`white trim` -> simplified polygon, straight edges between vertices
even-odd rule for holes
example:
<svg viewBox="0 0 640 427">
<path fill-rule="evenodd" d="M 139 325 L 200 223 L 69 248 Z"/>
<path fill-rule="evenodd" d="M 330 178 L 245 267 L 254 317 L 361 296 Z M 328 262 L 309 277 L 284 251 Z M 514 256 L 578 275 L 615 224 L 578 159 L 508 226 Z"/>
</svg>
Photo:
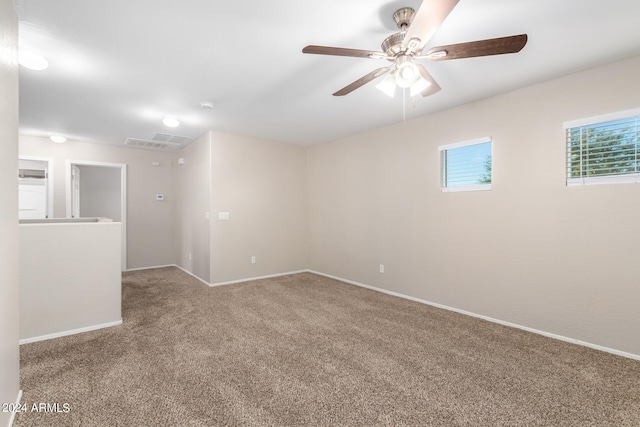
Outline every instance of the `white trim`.
<svg viewBox="0 0 640 427">
<path fill-rule="evenodd" d="M 179 269 L 193 277 L 208 286 L 211 286 L 211 284 L 203 279 L 199 277 L 182 267 L 176 264 L 166 264 L 168 265 L 163 265 L 144 267 L 134 268 L 126 270 L 125 272 L 141 271 L 161 268 L 174 267 Z"/>
<path fill-rule="evenodd" d="M 592 185 L 603 184 L 612 184 L 635 183 L 640 183 L 640 174 L 637 173 L 633 174 L 615 175 L 597 176 L 578 178 L 567 178 L 566 185 L 570 187 L 573 186 Z"/>
<path fill-rule="evenodd" d="M 131 268 L 123 271 L 125 272 L 129 272 L 147 270 L 160 268 L 175 267 L 179 267 L 175 264 L 165 264 L 167 265 L 162 265 L 145 267 Z"/>
<path fill-rule="evenodd" d="M 640 360 L 640 355 L 638 355 L 610 348 L 568 337 L 540 330 L 497 319 L 433 302 L 428 301 L 368 285 L 315 271 L 307 270 L 311 273 L 316 274 L 347 283 L 379 292 L 428 305 L 466 315 L 482 319 L 487 321 L 537 334 L 547 337 L 575 344 L 594 349 L 636 360 Z"/>
<path fill-rule="evenodd" d="M 15 411 L 11 413 L 7 427 L 12 427 L 15 420 L 15 419 L 17 412 L 16 413 Z M 17 398 L 15 402 L 18 406 L 20 403 L 22 398 L 23 392 L 21 388 L 18 392 Z"/>
<path fill-rule="evenodd" d="M 171 265 L 176 267 L 210 287 L 222 286 L 241 283 L 258 280 L 277 277 L 286 276 L 290 275 L 303 273 L 311 271 L 309 270 L 302 270 L 279 273 L 268 275 L 253 277 L 245 278 L 229 281 L 224 282 L 210 283 L 192 273 L 181 266 L 177 265 Z M 158 267 L 148 267 L 151 268 L 160 268 Z"/>
<path fill-rule="evenodd" d="M 231 281 L 221 282 L 209 284 L 212 287 L 228 285 L 258 280 L 277 277 L 286 276 L 290 275 L 303 273 L 311 271 L 308 270 L 300 270 L 296 271 L 293 271 L 274 274 L 262 276 L 248 278 L 235 280 Z"/>
<path fill-rule="evenodd" d="M 77 160 L 67 159 L 65 163 L 66 167 L 65 176 L 66 183 L 65 187 L 66 191 L 65 197 L 66 199 L 66 217 L 71 218 L 72 214 L 71 197 L 72 191 L 71 184 L 71 165 L 109 167 L 116 168 L 120 168 L 121 174 L 121 221 L 122 225 L 121 230 L 122 236 L 121 271 L 127 270 L 127 251 L 126 214 L 127 210 L 126 205 L 127 173 L 126 175 L 127 163 L 120 163 L 93 161 Z"/>
<path fill-rule="evenodd" d="M 182 266 L 175 264 L 174 266 L 198 280 L 208 286 L 212 286 L 211 285 L 210 283 L 191 272 L 182 267 Z"/>
<path fill-rule="evenodd" d="M 470 140 L 453 143 L 439 146 L 437 151 L 444 151 L 452 149 L 459 148 L 467 146 L 480 144 L 490 142 L 492 142 L 492 138 L 488 135 L 487 137 L 477 138 Z"/>
<path fill-rule="evenodd" d="M 445 187 L 441 187 L 441 192 L 455 192 L 478 191 L 487 191 L 491 190 L 491 183 L 487 184 L 479 184 L 471 185 L 457 186 Z"/>
<path fill-rule="evenodd" d="M 617 112 L 602 115 L 579 119 L 564 122 L 563 125 L 564 129 L 568 129 L 583 126 L 607 122 L 617 120 L 634 117 L 635 116 L 640 116 L 640 108 L 636 108 L 638 109 L 633 109 Z"/>
<path fill-rule="evenodd" d="M 208 196 L 207 194 L 208 202 L 208 210 L 205 214 L 205 218 L 208 223 L 208 238 L 209 252 L 208 250 L 209 259 L 208 278 L 213 277 L 214 272 L 212 267 L 215 263 L 213 261 L 213 256 L 211 248 L 211 236 L 215 235 L 214 230 L 215 221 L 212 219 L 212 215 L 214 206 L 213 199 L 214 201 L 213 188 L 213 134 L 212 136 L 213 131 L 209 130 L 208 135 L 207 149 L 208 151 L 207 157 L 208 161 L 207 169 L 208 175 Z"/>
<path fill-rule="evenodd" d="M 66 331 L 45 335 L 29 338 L 21 339 L 18 343 L 21 345 L 35 342 L 62 337 L 76 334 L 105 328 L 115 326 L 121 325 L 123 323 L 122 319 L 118 320 L 118 321 L 100 324 Z"/>
</svg>

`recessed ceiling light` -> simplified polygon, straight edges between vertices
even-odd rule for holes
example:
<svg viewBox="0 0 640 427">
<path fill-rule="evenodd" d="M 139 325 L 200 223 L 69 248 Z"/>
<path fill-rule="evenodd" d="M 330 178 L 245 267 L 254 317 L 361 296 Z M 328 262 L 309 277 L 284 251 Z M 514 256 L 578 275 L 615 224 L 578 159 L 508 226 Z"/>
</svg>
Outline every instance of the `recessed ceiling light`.
<svg viewBox="0 0 640 427">
<path fill-rule="evenodd" d="M 19 64 L 26 68 L 33 70 L 39 71 L 48 68 L 48 61 L 42 56 L 32 52 L 20 50 L 19 53 Z"/>
<path fill-rule="evenodd" d="M 67 141 L 67 138 L 63 136 L 57 135 L 53 135 L 49 138 L 54 142 L 59 143 L 63 143 Z"/>
<path fill-rule="evenodd" d="M 179 120 L 173 117 L 165 117 L 163 120 L 164 125 L 168 127 L 173 128 L 179 126 L 180 124 Z"/>
</svg>

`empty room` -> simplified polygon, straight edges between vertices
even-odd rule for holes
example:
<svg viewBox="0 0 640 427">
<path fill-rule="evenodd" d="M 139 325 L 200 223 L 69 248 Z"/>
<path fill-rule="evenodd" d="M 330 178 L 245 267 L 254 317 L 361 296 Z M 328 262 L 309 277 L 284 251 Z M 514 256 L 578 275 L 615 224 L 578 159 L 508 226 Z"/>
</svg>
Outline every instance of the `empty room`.
<svg viewBox="0 0 640 427">
<path fill-rule="evenodd" d="M 640 2 L 625 0 L 371 0 L 308 2 L 140 1 L 0 0 L 0 426 L 640 426 L 640 89 Z"/>
</svg>

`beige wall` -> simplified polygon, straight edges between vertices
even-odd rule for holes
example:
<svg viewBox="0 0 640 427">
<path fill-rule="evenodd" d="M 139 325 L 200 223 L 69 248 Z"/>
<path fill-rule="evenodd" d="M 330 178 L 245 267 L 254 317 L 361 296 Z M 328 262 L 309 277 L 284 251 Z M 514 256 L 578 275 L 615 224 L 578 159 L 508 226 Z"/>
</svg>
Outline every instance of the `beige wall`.
<svg viewBox="0 0 640 427">
<path fill-rule="evenodd" d="M 0 364 L 0 403 L 16 402 L 20 388 L 19 369 L 19 338 L 18 253 L 16 249 L 19 241 L 18 228 L 18 183 L 17 179 L 18 157 L 18 74 L 17 53 L 18 31 L 17 17 L 11 0 L 0 0 L 0 183 Z M 0 426 L 9 425 L 11 413 L 0 411 Z"/>
<path fill-rule="evenodd" d="M 308 153 L 310 232 L 309 266 L 313 270 L 539 330 L 639 355 L 640 345 L 636 326 L 640 324 L 637 261 L 640 257 L 640 186 L 632 184 L 603 185 L 567 188 L 565 184 L 564 121 L 640 107 L 640 56 L 625 60 L 393 126 L 310 148 Z M 485 136 L 493 137 L 493 190 L 486 192 L 444 193 L 440 192 L 438 146 Z M 379 264 L 385 264 L 386 273 L 378 273 Z"/>
<path fill-rule="evenodd" d="M 217 283 L 307 269 L 307 200 L 306 149 L 299 146 L 212 132 L 211 179 L 212 186 L 211 261 L 211 283 Z M 219 212 L 229 212 L 229 221 L 219 221 Z M 256 264 L 251 263 L 251 256 L 256 256 Z"/>
<path fill-rule="evenodd" d="M 173 220 L 174 188 L 173 153 L 156 152 L 101 144 L 78 143 L 72 141 L 62 144 L 56 144 L 45 138 L 20 135 L 19 155 L 53 158 L 54 164 L 55 217 L 65 217 L 66 198 L 66 160 L 107 162 L 127 164 L 127 269 L 171 264 L 175 263 L 173 246 L 174 242 Z M 165 201 L 156 201 L 156 194 L 164 194 Z M 153 166 L 152 162 L 158 162 L 160 166 Z"/>
<path fill-rule="evenodd" d="M 211 251 L 210 228 L 210 222 L 206 215 L 210 210 L 210 173 L 211 161 L 210 134 L 207 133 L 187 146 L 174 156 L 174 163 L 176 167 L 175 194 L 176 194 L 175 219 L 176 245 L 174 249 L 174 256 L 178 265 L 206 282 L 210 282 L 210 255 Z M 184 164 L 178 166 L 176 161 L 180 158 L 184 159 Z"/>
</svg>

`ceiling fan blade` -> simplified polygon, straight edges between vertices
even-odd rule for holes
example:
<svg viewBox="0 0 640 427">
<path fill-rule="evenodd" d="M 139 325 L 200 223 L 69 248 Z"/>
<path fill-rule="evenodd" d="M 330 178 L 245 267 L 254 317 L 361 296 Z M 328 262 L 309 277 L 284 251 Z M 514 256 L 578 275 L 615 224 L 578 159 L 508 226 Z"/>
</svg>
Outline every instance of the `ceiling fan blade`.
<svg viewBox="0 0 640 427">
<path fill-rule="evenodd" d="M 402 43 L 403 48 L 410 48 L 415 52 L 419 52 L 433 35 L 445 19 L 457 4 L 459 0 L 424 0 L 413 18 Z"/>
<path fill-rule="evenodd" d="M 303 48 L 302 52 L 309 54 L 317 54 L 338 56 L 357 57 L 379 59 L 385 59 L 390 58 L 385 52 L 356 49 L 334 47 L 310 45 Z"/>
<path fill-rule="evenodd" d="M 367 83 L 387 73 L 396 66 L 392 65 L 393 66 L 379 68 L 364 76 L 343 88 L 333 94 L 333 96 L 343 96 L 348 94 L 362 86 Z"/>
<path fill-rule="evenodd" d="M 441 87 L 440 87 L 422 64 L 418 64 L 417 66 L 422 77 L 430 83 L 430 85 L 420 93 L 424 97 L 432 95 L 441 90 Z"/>
<path fill-rule="evenodd" d="M 445 60 L 485 56 L 513 53 L 519 52 L 526 44 L 528 38 L 526 34 L 520 34 L 520 35 L 504 37 L 450 45 L 431 48 L 425 54 L 420 56 L 432 60 Z"/>
</svg>

